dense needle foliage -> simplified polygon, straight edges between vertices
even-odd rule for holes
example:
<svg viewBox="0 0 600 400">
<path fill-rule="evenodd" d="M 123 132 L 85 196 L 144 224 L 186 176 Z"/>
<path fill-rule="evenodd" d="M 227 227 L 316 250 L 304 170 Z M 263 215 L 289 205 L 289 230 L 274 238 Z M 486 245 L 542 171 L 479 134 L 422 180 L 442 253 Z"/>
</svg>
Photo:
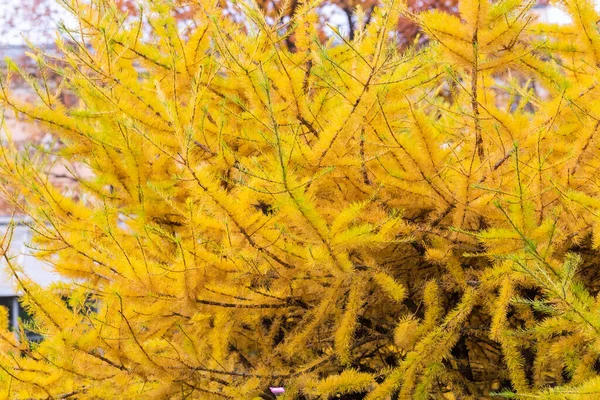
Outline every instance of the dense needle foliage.
<svg viewBox="0 0 600 400">
<path fill-rule="evenodd" d="M 549 398 L 595 398 L 600 390 L 600 313 L 598 251 L 600 244 L 600 138 L 600 37 L 591 0 L 564 0 L 574 23 L 562 27 L 537 24 L 528 11 L 534 3 L 517 0 L 462 0 L 458 17 L 435 11 L 413 17 L 432 41 L 419 49 L 399 51 L 395 27 L 406 6 L 396 0 L 379 7 L 352 40 L 338 36 L 323 46 L 317 32 L 316 2 L 299 4 L 292 20 L 268 24 L 256 6 L 238 5 L 246 17 L 236 22 L 222 16 L 217 5 L 201 0 L 192 25 L 180 26 L 170 2 L 145 1 L 138 19 L 126 17 L 106 0 L 74 1 L 65 3 L 77 17 L 79 28 L 58 44 L 58 55 L 33 51 L 41 72 L 38 78 L 23 76 L 39 94 L 38 104 L 25 104 L 11 94 L 11 76 L 20 71 L 14 65 L 2 84 L 0 99 L 7 108 L 48 128 L 59 141 L 50 154 L 17 151 L 8 139 L 0 151 L 1 191 L 30 218 L 37 255 L 74 281 L 43 289 L 25 276 L 8 253 L 4 260 L 21 285 L 24 304 L 36 321 L 29 328 L 43 334 L 42 343 L 29 343 L 3 328 L 0 358 L 0 390 L 6 398 L 148 399 L 185 398 L 269 398 L 268 386 L 285 386 L 287 399 L 327 398 L 334 395 L 374 399 L 479 398 L 497 394 Z M 78 177 L 78 193 L 51 186 L 46 176 L 51 163 L 86 166 L 92 173 Z M 59 102 L 65 90 L 79 97 L 78 106 L 67 108 Z M 290 52 L 284 36 L 294 33 L 295 49 Z M 56 86 L 43 79 L 50 74 L 62 78 Z"/>
</svg>

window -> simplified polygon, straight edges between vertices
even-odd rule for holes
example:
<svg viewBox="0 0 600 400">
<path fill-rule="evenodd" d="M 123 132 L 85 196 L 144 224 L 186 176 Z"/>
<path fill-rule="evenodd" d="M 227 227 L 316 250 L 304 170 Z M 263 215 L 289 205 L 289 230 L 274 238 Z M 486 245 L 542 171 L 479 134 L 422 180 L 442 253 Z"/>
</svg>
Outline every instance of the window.
<svg viewBox="0 0 600 400">
<path fill-rule="evenodd" d="M 21 324 L 25 325 L 31 321 L 31 317 L 24 309 L 20 303 L 18 296 L 5 296 L 0 298 L 0 306 L 5 306 L 8 310 L 9 328 L 14 332 L 18 332 Z M 30 342 L 40 342 L 42 338 L 40 334 L 25 329 L 25 335 Z"/>
<path fill-rule="evenodd" d="M 17 320 L 20 306 L 17 304 L 17 300 L 16 296 L 7 296 L 3 297 L 0 297 L 0 306 L 4 306 L 8 309 L 9 327 L 14 330 L 16 323 L 17 325 Z M 15 315 L 15 311 L 17 311 L 17 315 Z"/>
</svg>

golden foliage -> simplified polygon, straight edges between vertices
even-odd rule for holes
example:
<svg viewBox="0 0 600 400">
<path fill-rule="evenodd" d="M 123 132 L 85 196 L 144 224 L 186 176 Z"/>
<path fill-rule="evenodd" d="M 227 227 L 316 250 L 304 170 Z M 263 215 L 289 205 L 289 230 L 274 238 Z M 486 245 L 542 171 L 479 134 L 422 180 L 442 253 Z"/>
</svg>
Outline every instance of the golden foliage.
<svg viewBox="0 0 600 400">
<path fill-rule="evenodd" d="M 410 16 L 403 4 L 391 0 L 373 11 L 372 20 L 351 38 L 338 37 L 339 45 L 322 44 L 315 28 L 317 2 L 300 3 L 290 22 L 268 20 L 254 5 L 241 5 L 242 22 L 222 16 L 216 4 L 199 0 L 191 25 L 182 28 L 170 2 L 145 1 L 143 19 L 127 18 L 107 0 L 64 2 L 81 23 L 70 39 L 58 43 L 59 55 L 33 51 L 41 69 L 62 77 L 58 86 L 26 76 L 39 95 L 38 104 L 23 103 L 11 92 L 11 75 L 25 73 L 12 64 L 0 92 L 3 105 L 49 129 L 61 142 L 59 150 L 47 155 L 18 151 L 8 140 L 0 151 L 0 179 L 3 195 L 30 217 L 37 256 L 74 281 L 43 289 L 27 279 L 8 253 L 3 253 L 8 271 L 19 279 L 24 304 L 36 321 L 28 327 L 44 336 L 40 344 L 32 344 L 1 327 L 0 387 L 7 398 L 256 398 L 273 386 L 285 386 L 287 398 L 314 398 L 352 394 L 370 399 L 455 398 L 487 397 L 495 390 L 512 397 L 580 398 L 599 390 L 597 359 L 600 340 L 598 261 L 600 199 L 598 189 L 600 107 L 598 15 L 589 0 L 566 1 L 574 23 L 563 27 L 538 24 L 530 17 L 531 2 L 462 0 L 459 17 L 435 11 L 413 17 L 432 40 L 428 46 L 400 52 L 394 32 L 399 15 Z M 92 176 L 76 176 L 78 193 L 67 193 L 51 185 L 43 171 L 53 162 L 88 166 Z M 80 103 L 71 109 L 59 103 L 63 90 L 75 93 Z M 296 38 L 293 53 L 284 42 L 291 28 Z"/>
</svg>

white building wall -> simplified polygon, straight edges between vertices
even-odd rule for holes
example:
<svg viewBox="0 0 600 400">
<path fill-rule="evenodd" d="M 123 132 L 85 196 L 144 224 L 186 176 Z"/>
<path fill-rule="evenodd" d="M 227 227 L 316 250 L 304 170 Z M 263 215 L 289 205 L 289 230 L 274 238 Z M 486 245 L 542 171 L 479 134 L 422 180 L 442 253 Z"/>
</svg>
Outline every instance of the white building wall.
<svg viewBox="0 0 600 400">
<path fill-rule="evenodd" d="M 32 250 L 28 245 L 31 238 L 31 232 L 29 227 L 25 224 L 23 220 L 17 220 L 13 228 L 13 234 L 8 251 L 9 256 L 15 265 L 22 268 L 22 273 L 33 280 L 41 286 L 46 287 L 53 283 L 64 279 L 55 272 L 51 266 L 45 264 L 32 255 Z M 20 293 L 17 287 L 17 283 L 9 268 L 5 259 L 0 260 L 0 297 L 18 296 Z M 11 228 L 11 217 L 0 216 L 0 237 L 3 237 L 6 232 Z"/>
</svg>

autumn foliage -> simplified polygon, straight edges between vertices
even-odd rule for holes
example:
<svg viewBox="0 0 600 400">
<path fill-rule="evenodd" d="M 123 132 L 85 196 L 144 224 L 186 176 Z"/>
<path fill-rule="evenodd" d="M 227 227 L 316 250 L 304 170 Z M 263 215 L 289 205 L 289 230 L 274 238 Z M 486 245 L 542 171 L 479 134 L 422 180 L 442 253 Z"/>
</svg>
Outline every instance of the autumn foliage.
<svg viewBox="0 0 600 400">
<path fill-rule="evenodd" d="M 138 20 L 127 17 L 107 0 L 71 4 L 81 27 L 59 46 L 59 55 L 34 54 L 41 70 L 61 77 L 58 86 L 24 75 L 40 98 L 36 104 L 24 103 L 11 94 L 11 76 L 20 72 L 14 64 L 2 82 L 1 101 L 9 109 L 48 128 L 61 143 L 49 154 L 17 151 L 8 139 L 0 151 L 0 179 L 3 195 L 30 217 L 36 255 L 74 281 L 43 289 L 25 276 L 9 253 L 4 255 L 8 270 L 18 279 L 25 305 L 35 320 L 28 328 L 44 336 L 42 343 L 31 343 L 3 327 L 0 358 L 0 389 L 7 398 L 150 399 L 270 398 L 269 386 L 284 386 L 287 399 L 342 397 L 374 399 L 484 398 L 493 396 L 553 399 L 595 398 L 600 389 L 598 350 L 600 346 L 598 251 L 600 244 L 598 131 L 600 34 L 595 24 L 600 18 L 589 0 L 565 0 L 574 23 L 562 27 L 537 24 L 528 11 L 534 4 L 517 0 L 462 0 L 458 17 L 437 10 L 413 16 L 399 0 L 374 8 L 368 24 L 358 25 L 353 38 L 341 35 L 323 45 L 319 37 L 317 3 L 299 3 L 290 20 L 267 21 L 259 6 L 238 4 L 241 22 L 222 15 L 214 2 L 200 1 L 191 25 L 178 25 L 171 2 L 147 1 Z M 79 192 L 62 192 L 45 178 L 48 163 L 85 165 L 93 174 L 77 176 Z M 399 51 L 396 27 L 400 16 L 411 17 L 431 39 L 428 45 Z M 63 90 L 77 95 L 77 105 L 66 108 L 60 101 Z M 285 38 L 293 33 L 295 49 L 290 51 Z M 366 21 L 366 14 L 358 9 L 356 21 Z"/>
</svg>

